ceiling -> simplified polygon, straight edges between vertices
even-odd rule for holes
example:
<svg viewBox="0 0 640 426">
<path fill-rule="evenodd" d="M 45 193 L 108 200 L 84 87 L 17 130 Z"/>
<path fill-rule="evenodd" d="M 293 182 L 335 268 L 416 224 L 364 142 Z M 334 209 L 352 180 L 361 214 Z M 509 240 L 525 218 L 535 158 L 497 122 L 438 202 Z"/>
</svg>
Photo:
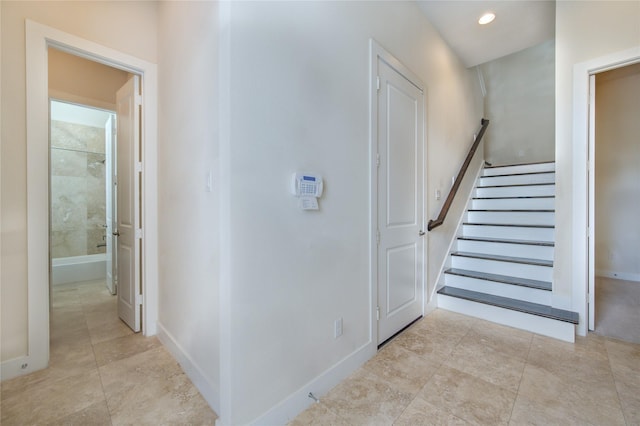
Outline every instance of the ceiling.
<svg viewBox="0 0 640 426">
<path fill-rule="evenodd" d="M 52 100 L 50 108 L 51 120 L 60 121 L 94 127 L 104 128 L 106 121 L 112 113 L 103 110 L 65 102 L 56 101 Z"/>
<path fill-rule="evenodd" d="M 555 37 L 555 1 L 535 0 L 486 1 L 482 0 L 472 1 L 442 0 L 417 0 L 419 6 L 444 39 L 467 67 L 478 65 L 510 54 L 541 43 Z M 476 21 L 486 12 L 492 12 L 497 16 L 492 23 L 482 26 Z"/>
</svg>

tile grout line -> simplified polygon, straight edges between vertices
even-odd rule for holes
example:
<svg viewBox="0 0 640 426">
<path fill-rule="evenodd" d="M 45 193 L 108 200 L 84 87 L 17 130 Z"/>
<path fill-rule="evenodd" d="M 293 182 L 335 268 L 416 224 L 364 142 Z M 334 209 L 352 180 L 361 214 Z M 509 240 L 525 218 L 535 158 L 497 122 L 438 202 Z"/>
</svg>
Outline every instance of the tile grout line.
<svg viewBox="0 0 640 426">
<path fill-rule="evenodd" d="M 509 418 L 510 423 L 513 417 L 513 414 L 517 401 L 520 396 L 520 388 L 522 384 L 524 377 L 524 373 L 529 363 L 529 359 L 533 342 L 535 335 L 534 333 L 530 333 L 529 345 L 528 345 L 526 357 L 525 357 L 521 374 L 520 379 L 518 383 L 518 387 L 515 393 L 516 395 L 511 408 L 511 412 Z"/>
<path fill-rule="evenodd" d="M 97 374 L 100 379 L 100 383 L 102 394 L 106 405 L 106 398 L 99 371 L 97 365 L 97 361 L 95 353 L 91 339 L 91 333 L 88 324 L 86 315 L 85 304 L 83 297 L 78 293 L 77 284 L 74 288 L 73 297 L 74 305 L 78 305 L 82 313 L 82 317 L 83 327 L 89 337 L 89 344 L 91 347 L 93 358 L 94 367 Z M 76 414 L 81 412 L 89 407 L 94 404 L 90 404 L 85 407 L 72 413 L 68 414 L 57 420 L 63 420 L 70 415 Z M 51 362 L 47 368 L 52 368 Z M 55 293 L 51 296 L 55 299 Z M 50 341 L 50 350 L 52 345 Z"/>
<path fill-rule="evenodd" d="M 89 336 L 89 340 L 91 347 L 96 371 L 100 380 L 100 384 L 104 403 L 107 409 L 109 416 L 109 420 L 111 425 L 113 426 L 112 414 L 107 400 L 106 393 L 104 387 L 103 379 L 101 374 L 99 366 L 97 364 L 97 358 L 95 349 L 95 345 L 93 341 L 93 337 L 89 328 L 86 316 L 85 303 L 83 299 L 81 305 L 82 307 L 83 317 L 85 321 L 85 325 L 87 329 Z"/>
<path fill-rule="evenodd" d="M 433 378 L 442 368 L 445 364 L 446 360 L 446 355 L 442 359 L 438 360 L 434 369 L 434 371 L 429 378 L 425 383 L 421 389 L 419 390 L 411 401 L 404 409 L 400 415 L 394 419 L 394 423 L 402 416 L 407 409 L 419 396 Z M 447 356 L 452 354 L 455 350 L 461 343 L 467 335 L 471 332 L 472 326 L 469 326 L 464 334 L 458 338 L 457 342 L 453 345 L 451 349 L 447 354 Z M 441 409 L 446 412 L 450 415 L 467 423 L 467 421 L 458 416 L 447 408 L 438 406 L 437 408 Z M 427 403 L 432 404 L 428 400 Z M 440 332 L 438 329 L 436 332 Z M 421 357 L 420 355 L 416 354 Z"/>
<path fill-rule="evenodd" d="M 105 392 L 103 379 L 100 370 L 99 366 L 97 364 L 97 358 L 96 356 L 94 343 L 92 341 L 91 345 L 92 351 L 94 357 L 94 361 L 96 366 L 96 370 L 99 378 L 104 401 L 107 411 L 109 415 L 110 424 L 113 426 L 113 421 L 112 416 L 111 409 L 107 400 L 106 392 Z"/>
<path fill-rule="evenodd" d="M 605 336 L 605 343 L 604 345 L 607 356 L 607 362 L 609 366 L 609 370 L 611 374 L 613 381 L 616 393 L 617 400 L 626 425 L 630 425 L 628 420 L 628 416 L 622 405 L 622 401 L 620 397 L 620 393 L 617 386 L 618 382 L 613 371 L 613 367 L 611 363 L 611 357 L 609 352 L 609 348 L 607 344 L 611 339 Z"/>
</svg>

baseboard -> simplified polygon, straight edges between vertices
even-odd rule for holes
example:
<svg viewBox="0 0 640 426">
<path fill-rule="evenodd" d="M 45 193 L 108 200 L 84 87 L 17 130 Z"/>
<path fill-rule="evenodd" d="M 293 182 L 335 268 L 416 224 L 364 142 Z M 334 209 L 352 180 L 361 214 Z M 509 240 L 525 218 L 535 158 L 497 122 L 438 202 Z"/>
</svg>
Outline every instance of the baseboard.
<svg viewBox="0 0 640 426">
<path fill-rule="evenodd" d="M 346 378 L 376 354 L 377 349 L 375 344 L 371 341 L 361 347 L 314 379 L 303 386 L 284 400 L 250 423 L 252 425 L 286 425 L 298 415 L 315 402 L 309 397 L 309 393 L 313 393 L 314 396 L 321 399 L 326 393 Z"/>
<path fill-rule="evenodd" d="M 621 272 L 606 270 L 598 269 L 594 272 L 596 276 L 601 277 L 631 281 L 635 281 L 640 282 L 640 274 Z"/>
<path fill-rule="evenodd" d="M 424 314 L 425 317 L 431 313 L 438 308 L 437 299 L 434 294 L 434 297 L 425 305 Z"/>
<path fill-rule="evenodd" d="M 23 356 L 17 358 L 5 361 L 0 364 L 0 382 L 8 380 L 24 375 L 28 374 L 46 367 L 47 366 L 33 366 L 29 356 Z"/>
<path fill-rule="evenodd" d="M 157 336 L 161 342 L 177 361 L 183 369 L 189 378 L 196 387 L 213 410 L 218 414 L 220 413 L 220 396 L 219 387 L 214 385 L 192 359 L 184 350 L 172 335 L 166 329 L 159 321 L 157 324 Z"/>
</svg>

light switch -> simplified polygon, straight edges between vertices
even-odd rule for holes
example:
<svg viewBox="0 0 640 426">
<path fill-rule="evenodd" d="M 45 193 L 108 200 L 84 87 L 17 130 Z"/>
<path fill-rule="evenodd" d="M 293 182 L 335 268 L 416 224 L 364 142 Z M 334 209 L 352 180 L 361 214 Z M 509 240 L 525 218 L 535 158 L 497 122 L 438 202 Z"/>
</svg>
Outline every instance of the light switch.
<svg viewBox="0 0 640 426">
<path fill-rule="evenodd" d="M 213 179 L 213 175 L 211 170 L 209 167 L 206 171 L 205 182 L 205 188 L 206 192 L 212 192 Z"/>
</svg>

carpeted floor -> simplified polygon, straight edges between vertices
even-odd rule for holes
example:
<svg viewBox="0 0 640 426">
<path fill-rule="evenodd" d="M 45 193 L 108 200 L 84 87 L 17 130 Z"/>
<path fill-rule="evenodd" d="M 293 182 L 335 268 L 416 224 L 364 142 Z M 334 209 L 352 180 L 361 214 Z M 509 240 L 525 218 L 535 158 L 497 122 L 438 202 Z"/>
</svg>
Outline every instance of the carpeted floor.
<svg viewBox="0 0 640 426">
<path fill-rule="evenodd" d="M 600 277 L 596 277 L 596 304 L 595 333 L 605 336 L 612 337 L 635 343 L 640 343 L 640 282 L 629 281 Z"/>
</svg>

